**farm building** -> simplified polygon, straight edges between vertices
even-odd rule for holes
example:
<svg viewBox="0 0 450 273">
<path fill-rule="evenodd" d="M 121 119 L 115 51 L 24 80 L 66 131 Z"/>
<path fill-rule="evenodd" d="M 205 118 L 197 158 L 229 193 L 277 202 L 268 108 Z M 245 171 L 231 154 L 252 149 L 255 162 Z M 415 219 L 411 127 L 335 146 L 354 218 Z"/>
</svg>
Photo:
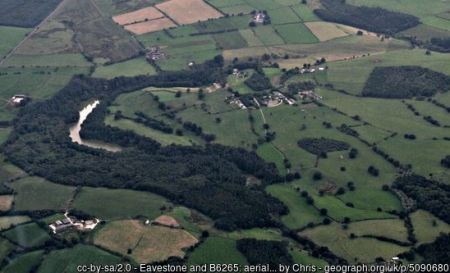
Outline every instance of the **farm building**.
<svg viewBox="0 0 450 273">
<path fill-rule="evenodd" d="M 56 234 L 57 234 L 70 229 L 74 228 L 81 231 L 93 230 L 97 226 L 100 221 L 99 219 L 95 218 L 96 219 L 86 220 L 80 220 L 73 216 L 69 216 L 67 212 L 64 215 L 65 218 L 61 220 L 58 220 L 53 223 L 49 225 L 49 227 L 55 235 Z"/>
</svg>

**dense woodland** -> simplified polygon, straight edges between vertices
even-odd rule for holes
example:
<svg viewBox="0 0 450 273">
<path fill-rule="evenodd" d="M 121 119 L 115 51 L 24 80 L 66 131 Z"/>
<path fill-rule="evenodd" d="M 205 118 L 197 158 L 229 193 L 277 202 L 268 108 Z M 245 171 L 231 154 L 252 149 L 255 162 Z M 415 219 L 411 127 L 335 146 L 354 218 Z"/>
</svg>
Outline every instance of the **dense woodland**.
<svg viewBox="0 0 450 273">
<path fill-rule="evenodd" d="M 298 141 L 298 145 L 305 150 L 313 154 L 319 155 L 330 152 L 348 150 L 351 146 L 345 142 L 332 139 L 324 138 L 304 138 Z"/>
<path fill-rule="evenodd" d="M 0 9 L 0 25 L 5 25 L 21 27 L 33 27 L 40 23 L 50 12 L 54 10 L 57 5 L 62 1 L 60 0 L 48 0 L 44 1 L 40 0 L 1 0 L 2 4 L 2 9 Z"/>
<path fill-rule="evenodd" d="M 402 191 L 411 198 L 416 201 L 417 207 L 428 211 L 448 223 L 450 223 L 450 185 L 440 183 L 436 181 L 429 180 L 421 176 L 415 175 L 406 175 L 398 178 L 393 182 L 393 187 Z"/>
<path fill-rule="evenodd" d="M 435 51 L 446 53 L 450 53 L 450 38 L 432 38 L 429 43 L 428 48 Z"/>
<path fill-rule="evenodd" d="M 269 264 L 272 270 L 278 270 L 278 264 L 288 265 L 293 264 L 293 260 L 291 256 L 288 251 L 288 246 L 287 242 L 277 241 L 260 240 L 252 239 L 242 239 L 237 241 L 237 247 L 239 251 L 243 253 L 250 265 L 265 264 Z"/>
<path fill-rule="evenodd" d="M 441 162 L 442 166 L 443 166 L 450 169 L 450 155 L 447 155 L 446 157 L 441 160 Z"/>
<path fill-rule="evenodd" d="M 32 103 L 22 109 L 14 123 L 14 130 L 1 148 L 9 160 L 31 174 L 37 175 L 58 183 L 76 186 L 88 185 L 96 187 L 127 188 L 154 192 L 168 198 L 172 201 L 197 209 L 216 220 L 216 226 L 226 230 L 277 225 L 273 216 L 287 212 L 287 208 L 278 200 L 266 194 L 263 190 L 264 185 L 281 181 L 275 165 L 266 163 L 254 153 L 243 149 L 214 145 L 188 147 L 184 146 L 175 146 L 161 147 L 159 143 L 134 133 L 107 126 L 103 122 L 107 111 L 107 107 L 119 94 L 136 90 L 149 86 L 163 87 L 184 86 L 189 87 L 206 85 L 215 82 L 222 82 L 224 77 L 220 62 L 214 61 L 187 71 L 165 73 L 155 76 L 143 76 L 131 78 L 120 77 L 109 81 L 78 76 L 52 98 L 45 101 Z M 81 136 L 123 146 L 123 152 L 112 153 L 79 145 L 71 142 L 68 132 L 70 125 L 78 120 L 78 113 L 84 103 L 98 98 L 101 102 L 87 118 L 81 131 Z M 261 180 L 261 186 L 247 187 L 245 175 L 252 175 Z"/>
<path fill-rule="evenodd" d="M 420 22 L 418 18 L 414 16 L 402 13 L 390 11 L 377 7 L 375 8 L 363 6 L 360 7 L 346 4 L 344 0 L 320 0 L 323 8 L 314 10 L 315 14 L 319 17 L 324 20 L 348 25 L 374 32 L 392 35 L 396 33 L 418 25 Z"/>
<path fill-rule="evenodd" d="M 266 90 L 272 88 L 272 85 L 269 78 L 262 72 L 256 71 L 258 72 L 253 73 L 251 77 L 246 80 L 245 79 L 245 84 L 253 90 L 256 91 L 261 91 Z"/>
<path fill-rule="evenodd" d="M 416 96 L 424 96 L 428 97 L 440 92 L 445 92 L 450 90 L 450 77 L 446 75 L 429 69 L 416 66 L 399 66 L 397 67 L 376 67 L 370 75 L 362 92 L 363 96 L 386 98 L 410 98 Z"/>
</svg>

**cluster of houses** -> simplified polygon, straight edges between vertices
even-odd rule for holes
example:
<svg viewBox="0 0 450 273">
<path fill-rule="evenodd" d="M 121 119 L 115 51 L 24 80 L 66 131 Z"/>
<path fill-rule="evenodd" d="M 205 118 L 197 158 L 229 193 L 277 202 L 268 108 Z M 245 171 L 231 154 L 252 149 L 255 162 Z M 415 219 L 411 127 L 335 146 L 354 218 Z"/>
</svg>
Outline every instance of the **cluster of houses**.
<svg viewBox="0 0 450 273">
<path fill-rule="evenodd" d="M 95 228 L 100 222 L 100 220 L 96 218 L 88 220 L 80 220 L 73 216 L 69 216 L 67 212 L 66 212 L 63 219 L 55 221 L 55 222 L 49 225 L 49 227 L 55 235 L 56 234 L 57 234 L 70 229 L 76 229 L 82 231 L 89 231 L 95 229 Z"/>
<path fill-rule="evenodd" d="M 146 49 L 146 59 L 150 61 L 150 60 L 154 61 L 164 59 L 167 57 L 165 52 L 158 46 L 154 46 Z"/>
<path fill-rule="evenodd" d="M 280 92 L 276 91 L 270 94 L 271 95 L 263 96 L 260 100 L 260 104 L 267 107 L 274 107 L 279 105 L 284 102 L 285 103 L 289 105 L 292 105 L 296 103 L 295 99 L 289 98 Z"/>
<path fill-rule="evenodd" d="M 312 90 L 308 90 L 306 91 L 302 91 L 298 92 L 299 97 L 303 100 L 305 99 L 318 100 L 322 100 L 323 98 L 323 97 L 319 95 Z"/>
</svg>

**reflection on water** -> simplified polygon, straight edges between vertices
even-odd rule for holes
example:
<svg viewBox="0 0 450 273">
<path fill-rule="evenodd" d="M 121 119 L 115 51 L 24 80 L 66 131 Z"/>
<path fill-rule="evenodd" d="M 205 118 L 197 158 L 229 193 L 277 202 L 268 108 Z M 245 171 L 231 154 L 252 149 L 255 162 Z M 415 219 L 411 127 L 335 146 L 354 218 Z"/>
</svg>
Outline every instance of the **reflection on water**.
<svg viewBox="0 0 450 273">
<path fill-rule="evenodd" d="M 86 140 L 81 139 L 80 134 L 81 126 L 88 116 L 101 101 L 97 100 L 83 108 L 79 113 L 79 120 L 75 125 L 70 128 L 70 137 L 72 142 L 87 146 L 92 148 L 103 149 L 112 152 L 117 152 L 121 151 L 121 148 L 117 146 L 101 142 L 100 141 Z"/>
</svg>

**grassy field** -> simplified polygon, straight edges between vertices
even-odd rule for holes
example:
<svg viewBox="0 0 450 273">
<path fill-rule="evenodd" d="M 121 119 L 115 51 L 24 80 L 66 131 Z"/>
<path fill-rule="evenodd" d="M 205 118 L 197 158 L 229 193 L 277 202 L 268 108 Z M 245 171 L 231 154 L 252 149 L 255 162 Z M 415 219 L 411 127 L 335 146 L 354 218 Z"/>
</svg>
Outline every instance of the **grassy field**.
<svg viewBox="0 0 450 273">
<path fill-rule="evenodd" d="M 309 23 L 305 23 L 305 24 L 310 31 L 321 41 L 326 41 L 331 40 L 337 38 L 348 36 L 348 33 L 346 32 L 342 29 L 336 24 L 325 22 L 307 22 Z"/>
<path fill-rule="evenodd" d="M 303 23 L 294 23 L 292 24 L 287 24 L 274 26 L 276 31 L 282 38 L 286 44 L 303 44 L 316 43 L 320 41 L 317 38 Z"/>
<path fill-rule="evenodd" d="M 92 76 L 95 77 L 110 79 L 121 76 L 127 76 L 148 75 L 152 75 L 156 74 L 155 68 L 148 63 L 145 58 L 141 57 L 143 58 L 138 58 L 111 65 L 102 66 L 98 66 Z"/>
<path fill-rule="evenodd" d="M 41 229 L 36 223 L 25 224 L 19 225 L 14 228 L 7 231 L 3 233 L 5 237 L 23 247 L 29 248 L 42 246 L 44 243 L 50 239 L 50 237 L 45 230 Z"/>
<path fill-rule="evenodd" d="M 259 146 L 257 150 L 257 154 L 266 161 L 275 163 L 278 169 L 281 174 L 286 174 L 287 172 L 283 162 L 284 158 L 283 154 L 278 151 L 271 143 L 266 143 L 264 144 Z"/>
<path fill-rule="evenodd" d="M 228 238 L 237 240 L 245 238 L 254 238 L 258 240 L 270 240 L 279 241 L 283 239 L 283 238 L 280 231 L 276 229 L 275 229 L 274 229 L 252 228 L 254 229 L 248 229 L 235 231 L 228 233 L 224 234 L 225 237 Z"/>
<path fill-rule="evenodd" d="M 297 248 L 293 248 L 289 249 L 289 252 L 295 262 L 299 264 L 306 265 L 315 265 L 322 268 L 326 265 L 327 265 L 327 262 L 325 261 L 312 256 L 307 251 L 301 250 Z"/>
<path fill-rule="evenodd" d="M 10 262 L 7 266 L 3 268 L 2 272 L 7 273 L 25 272 L 29 272 L 33 268 L 39 265 L 43 256 L 43 251 L 39 250 L 27 253 L 17 257 L 10 261 Z"/>
<path fill-rule="evenodd" d="M 31 221 L 31 219 L 27 216 L 2 216 L 4 217 L 0 217 L 0 230 L 3 230 L 8 229 L 13 226 L 27 222 Z"/>
<path fill-rule="evenodd" d="M 0 154 L 0 179 L 2 182 L 25 175 L 25 172 L 20 169 L 14 165 L 10 164 L 4 157 L 4 156 Z"/>
<path fill-rule="evenodd" d="M 60 67 L 88 67 L 92 65 L 80 54 L 72 53 L 66 53 L 64 54 L 35 55 L 24 55 L 14 54 L 3 63 L 1 67 L 21 67 L 19 68 L 28 67 L 45 67 L 49 68 Z"/>
<path fill-rule="evenodd" d="M 183 257 L 184 253 L 183 249 L 188 247 L 197 243 L 197 239 L 189 233 L 181 229 L 175 229 L 158 226 L 144 226 L 139 220 L 126 220 L 122 221 L 115 221 L 110 223 L 97 232 L 94 240 L 95 244 L 123 255 L 129 255 L 136 261 L 142 263 L 147 263 L 159 261 L 163 261 L 172 256 Z M 127 254 L 129 248 L 133 251 Z"/>
<path fill-rule="evenodd" d="M 327 81 L 333 84 L 336 89 L 343 89 L 353 94 L 360 94 L 369 75 L 376 66 L 416 65 L 417 65 L 450 75 L 450 69 L 447 64 L 450 59 L 449 55 L 434 52 L 430 56 L 426 55 L 424 50 L 417 49 L 415 50 L 410 50 L 392 51 L 385 54 L 373 55 L 368 57 L 345 61 L 329 63 L 329 69 L 327 72 Z"/>
<path fill-rule="evenodd" d="M 255 34 L 264 45 L 267 46 L 279 45 L 284 44 L 283 38 L 280 37 L 276 32 L 273 26 L 269 25 L 265 25 L 267 26 L 259 26 L 254 29 Z"/>
<path fill-rule="evenodd" d="M 350 116 L 359 115 L 363 121 L 368 122 L 378 128 L 389 131 L 398 133 L 398 135 L 378 143 L 378 147 L 400 161 L 404 164 L 411 164 L 415 172 L 427 176 L 431 173 L 436 177 L 444 175 L 442 179 L 444 182 L 448 176 L 439 162 L 445 155 L 446 147 L 450 147 L 448 142 L 440 139 L 447 135 L 445 130 L 427 123 L 422 117 L 416 117 L 400 100 L 390 100 L 367 98 L 359 98 L 330 91 L 322 91 L 320 92 L 324 97 L 324 103 L 331 107 L 335 107 L 344 112 Z M 430 113 L 434 116 L 447 120 L 441 109 L 430 104 L 426 104 L 426 112 Z M 417 139 L 413 141 L 407 140 L 402 136 L 405 134 L 415 134 Z M 408 124 L 403 121 L 408 119 Z M 379 114 L 384 112 L 384 116 Z M 417 153 L 418 148 L 421 152 Z"/>
<path fill-rule="evenodd" d="M 13 250 L 14 246 L 14 245 L 7 240 L 8 239 L 0 238 L 0 261 L 3 261 L 9 253 Z"/>
<path fill-rule="evenodd" d="M 277 8 L 279 9 L 270 10 L 268 13 L 271 19 L 271 23 L 275 25 L 279 25 L 293 23 L 301 22 L 301 19 L 290 7 L 286 6 L 287 7 Z"/>
<path fill-rule="evenodd" d="M 351 232 L 345 230 L 338 224 L 332 224 L 327 226 L 322 226 L 301 232 L 300 235 L 305 236 L 309 238 L 319 245 L 328 247 L 332 252 L 339 256 L 344 258 L 352 263 L 359 262 L 365 263 L 374 262 L 377 257 L 383 257 L 386 261 L 393 257 L 408 250 L 408 248 L 370 238 L 362 238 L 350 239 L 349 237 Z"/>
<path fill-rule="evenodd" d="M 434 241 L 436 237 L 438 237 L 440 233 L 450 233 L 450 225 L 437 218 L 429 212 L 421 210 L 418 210 L 410 215 L 411 220 L 413 224 L 414 229 L 414 233 L 419 244 L 430 243 Z"/>
<path fill-rule="evenodd" d="M 44 179 L 36 177 L 27 177 L 11 183 L 11 186 L 14 190 L 16 195 L 15 200 L 14 209 L 18 211 L 27 210 L 39 210 L 48 209 L 61 210 L 67 208 L 68 202 L 73 196 L 75 189 L 74 187 L 65 186 L 49 182 Z"/>
<path fill-rule="evenodd" d="M 117 264 L 121 262 L 121 258 L 113 255 L 105 251 L 93 246 L 79 244 L 74 247 L 60 250 L 56 250 L 51 252 L 47 255 L 39 268 L 37 272 L 40 273 L 61 273 L 59 272 L 76 273 L 77 271 L 77 265 L 86 264 Z"/>
<path fill-rule="evenodd" d="M 77 196 L 74 202 L 73 207 L 100 218 L 104 220 L 123 219 L 127 219 L 139 216 L 144 216 L 152 219 L 155 218 L 161 214 L 160 208 L 164 206 L 168 207 L 169 203 L 163 198 L 154 194 L 129 190 L 97 188 L 92 188 L 84 187 Z"/>
<path fill-rule="evenodd" d="M 26 35 L 30 30 L 26 28 L 10 27 L 4 26 L 0 26 L 0 36 L 3 38 L 0 42 L 0 59 L 1 59 L 21 41 L 25 38 Z"/>
<path fill-rule="evenodd" d="M 242 36 L 239 31 L 230 31 L 232 32 L 227 32 L 219 34 L 214 34 L 213 37 L 217 43 L 218 47 L 224 49 L 234 49 L 247 47 L 248 45 L 246 41 Z"/>
<path fill-rule="evenodd" d="M 237 249 L 235 240 L 226 238 L 211 236 L 197 248 L 195 250 L 188 258 L 188 264 L 195 264 L 228 263 L 232 264 L 236 263 L 242 265 L 247 263 L 245 258 Z"/>
<path fill-rule="evenodd" d="M 29 95 L 34 99 L 41 99 L 50 97 L 58 91 L 69 82 L 70 79 L 76 74 L 88 74 L 88 67 L 61 67 L 53 68 L 41 67 L 39 68 L 35 67 L 31 68 L 27 67 L 28 68 L 0 68 L 0 73 L 3 73 L 0 77 L 0 95 L 2 99 L 8 99 L 17 93 Z M 4 111 L 12 112 L 14 110 L 9 108 L 10 109 Z M 0 109 L 5 107 L 2 106 Z"/>
<path fill-rule="evenodd" d="M 308 205 L 305 198 L 301 198 L 300 193 L 296 192 L 292 185 L 273 185 L 266 188 L 267 192 L 279 199 L 288 207 L 290 211 L 288 215 L 282 217 L 283 223 L 288 227 L 292 229 L 296 229 L 304 227 L 308 224 L 313 223 L 317 224 L 322 222 L 323 218 L 317 210 L 313 207 Z"/>
<path fill-rule="evenodd" d="M 7 139 L 11 131 L 11 128 L 0 128 L 0 145 L 4 143 Z"/>
</svg>

